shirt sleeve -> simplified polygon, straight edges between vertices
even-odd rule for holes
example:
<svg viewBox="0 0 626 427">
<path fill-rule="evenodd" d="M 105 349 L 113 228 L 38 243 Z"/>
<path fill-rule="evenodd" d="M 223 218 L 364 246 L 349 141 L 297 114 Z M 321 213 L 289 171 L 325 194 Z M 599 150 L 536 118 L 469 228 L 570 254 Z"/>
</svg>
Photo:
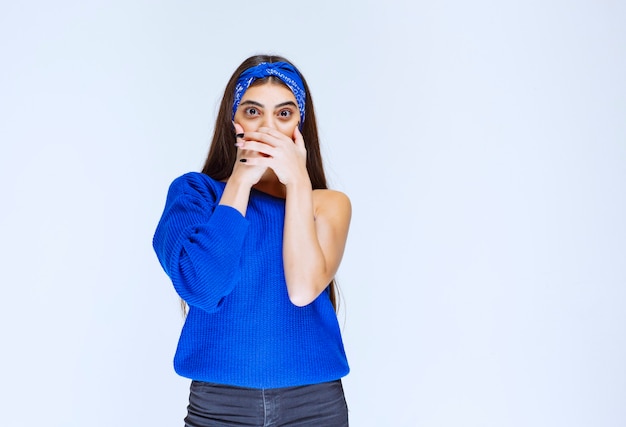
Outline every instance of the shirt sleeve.
<svg viewBox="0 0 626 427">
<path fill-rule="evenodd" d="M 157 226 L 153 239 L 153 247 L 162 266 L 180 297 L 192 306 L 196 306 L 210 312 L 217 311 L 224 297 L 233 290 L 239 278 L 241 253 L 249 222 L 234 208 L 219 204 L 219 195 L 214 184 L 209 178 L 197 173 L 191 173 L 178 178 L 170 186 L 163 214 Z"/>
</svg>

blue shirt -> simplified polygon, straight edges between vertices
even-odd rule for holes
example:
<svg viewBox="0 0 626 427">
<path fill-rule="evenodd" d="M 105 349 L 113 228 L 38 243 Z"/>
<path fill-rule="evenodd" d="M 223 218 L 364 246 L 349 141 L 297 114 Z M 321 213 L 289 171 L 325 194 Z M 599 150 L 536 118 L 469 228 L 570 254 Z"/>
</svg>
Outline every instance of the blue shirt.
<svg viewBox="0 0 626 427">
<path fill-rule="evenodd" d="M 282 253 L 285 201 L 252 188 L 245 218 L 234 208 L 218 204 L 226 184 L 204 174 L 192 172 L 177 178 L 170 186 L 164 211 L 153 238 L 153 247 L 163 268 L 170 278 L 177 292 L 189 304 L 189 312 L 182 330 L 174 360 L 174 367 L 178 374 L 195 380 L 253 388 L 273 388 L 303 385 L 335 380 L 345 376 L 349 370 L 336 315 L 327 292 L 322 292 L 316 300 L 304 307 L 295 306 L 288 298 L 283 265 Z"/>
</svg>

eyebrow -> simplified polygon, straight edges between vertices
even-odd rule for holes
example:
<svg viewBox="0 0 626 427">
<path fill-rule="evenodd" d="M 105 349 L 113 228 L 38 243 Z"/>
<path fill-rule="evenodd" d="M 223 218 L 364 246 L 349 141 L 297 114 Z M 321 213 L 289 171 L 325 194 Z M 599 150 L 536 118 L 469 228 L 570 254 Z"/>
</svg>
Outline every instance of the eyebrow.
<svg viewBox="0 0 626 427">
<path fill-rule="evenodd" d="M 242 102 L 241 101 L 240 105 L 252 105 L 257 106 L 261 108 L 265 108 L 266 107 L 262 104 L 256 101 L 250 100 L 246 100 Z M 274 108 L 276 109 L 289 105 L 293 106 L 297 108 L 297 104 L 292 101 L 288 101 L 277 104 Z"/>
</svg>

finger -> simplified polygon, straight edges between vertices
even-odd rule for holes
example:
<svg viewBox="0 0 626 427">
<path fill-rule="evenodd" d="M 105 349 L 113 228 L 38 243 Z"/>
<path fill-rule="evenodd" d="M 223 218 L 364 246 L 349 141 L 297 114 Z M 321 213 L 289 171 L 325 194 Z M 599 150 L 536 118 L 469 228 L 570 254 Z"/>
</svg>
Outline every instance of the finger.
<svg viewBox="0 0 626 427">
<path fill-rule="evenodd" d="M 265 156 L 271 156 L 274 154 L 275 148 L 268 144 L 262 142 L 252 141 L 245 141 L 245 152 L 251 152 Z"/>
<path fill-rule="evenodd" d="M 271 158 L 269 157 L 247 156 L 248 157 L 243 157 L 239 159 L 239 162 L 244 164 L 248 166 L 258 166 L 269 167 Z"/>
<path fill-rule="evenodd" d="M 239 124 L 233 121 L 233 124 L 235 129 L 236 137 L 236 141 L 235 145 L 238 147 L 242 147 L 243 145 L 244 131 L 243 127 Z"/>
<path fill-rule="evenodd" d="M 262 133 L 264 133 L 268 135 L 277 138 L 281 139 L 280 138 L 284 137 L 284 134 L 280 131 L 274 128 L 268 127 L 261 127 L 257 129 L 257 132 Z"/>
<path fill-rule="evenodd" d="M 303 136 L 299 128 L 299 123 L 295 128 L 293 134 L 293 138 L 294 142 L 297 146 L 301 148 L 305 148 L 305 146 Z"/>
<path fill-rule="evenodd" d="M 269 128 L 260 128 L 254 132 L 245 132 L 245 140 L 248 141 L 253 140 L 265 143 L 272 146 L 276 146 L 290 142 L 290 138 L 279 131 Z"/>
</svg>

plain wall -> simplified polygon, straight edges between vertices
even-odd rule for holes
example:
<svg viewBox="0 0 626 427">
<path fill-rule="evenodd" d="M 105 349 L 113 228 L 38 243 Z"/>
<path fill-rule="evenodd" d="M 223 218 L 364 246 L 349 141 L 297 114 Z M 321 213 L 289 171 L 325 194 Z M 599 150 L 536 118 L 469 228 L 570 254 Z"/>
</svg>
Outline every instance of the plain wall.
<svg viewBox="0 0 626 427">
<path fill-rule="evenodd" d="M 264 52 L 286 55 L 301 69 L 313 90 L 330 184 L 351 196 L 354 212 L 347 250 L 338 277 L 343 297 L 341 323 L 352 372 L 344 379 L 352 426 L 534 426 L 625 426 L 626 414 L 626 6 L 618 1 L 327 1 L 282 3 L 183 1 L 4 1 L 0 7 L 0 186 L 1 286 L 0 426 L 182 426 L 189 382 L 173 373 L 172 360 L 182 321 L 177 297 L 151 249 L 151 238 L 164 204 L 167 187 L 176 176 L 203 166 L 221 93 L 232 71 L 249 55 Z"/>
</svg>

